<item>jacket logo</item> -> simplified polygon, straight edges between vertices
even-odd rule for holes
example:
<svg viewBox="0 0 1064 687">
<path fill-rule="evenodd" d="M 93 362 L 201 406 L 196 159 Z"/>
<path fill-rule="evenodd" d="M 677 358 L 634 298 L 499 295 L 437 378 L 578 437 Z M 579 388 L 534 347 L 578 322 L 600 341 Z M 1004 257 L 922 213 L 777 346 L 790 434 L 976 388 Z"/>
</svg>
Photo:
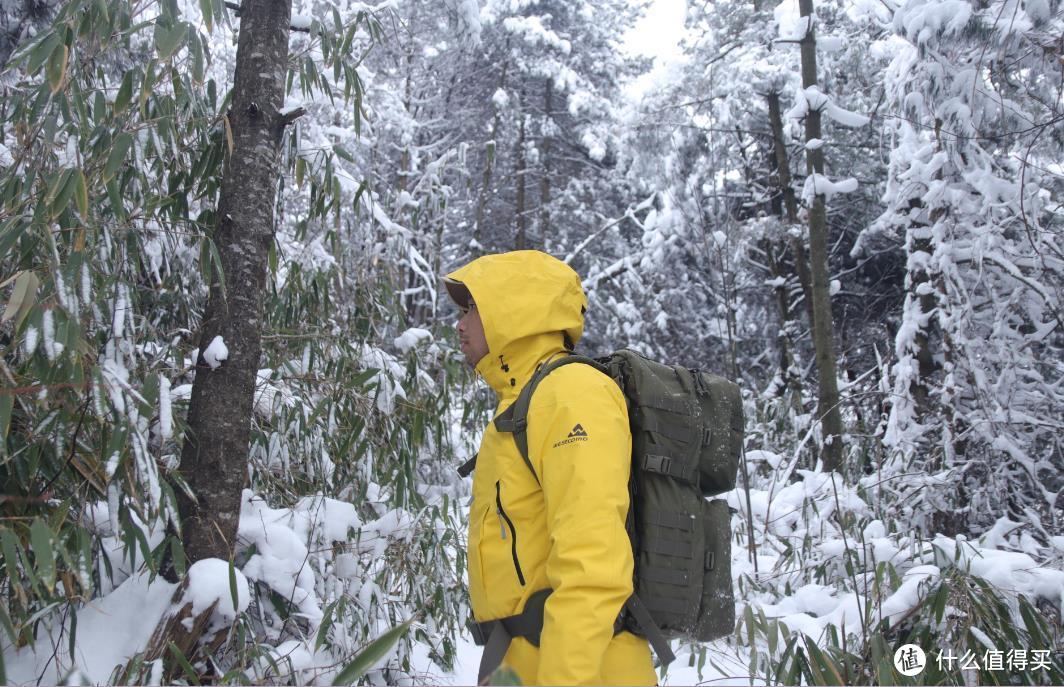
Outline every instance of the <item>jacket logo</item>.
<svg viewBox="0 0 1064 687">
<path fill-rule="evenodd" d="M 565 439 L 555 443 L 552 448 L 556 448 L 579 441 L 587 441 L 589 437 L 587 431 L 583 428 L 581 424 L 576 424 Z"/>
</svg>

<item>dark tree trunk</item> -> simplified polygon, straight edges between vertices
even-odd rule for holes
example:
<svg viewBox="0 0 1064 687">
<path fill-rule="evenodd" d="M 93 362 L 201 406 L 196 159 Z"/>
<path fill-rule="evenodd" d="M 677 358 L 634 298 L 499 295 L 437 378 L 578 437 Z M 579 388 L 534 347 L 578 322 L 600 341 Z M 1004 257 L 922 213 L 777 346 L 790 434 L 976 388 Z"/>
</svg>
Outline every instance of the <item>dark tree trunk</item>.
<svg viewBox="0 0 1064 687">
<path fill-rule="evenodd" d="M 500 133 L 502 114 L 498 105 L 494 105 L 494 113 L 491 137 L 485 147 L 485 161 L 475 214 L 473 236 L 476 246 L 473 252 L 477 255 L 482 253 L 483 230 L 488 199 L 491 195 L 491 187 L 496 160 L 496 155 L 498 148 L 498 138 Z M 499 89 L 505 89 L 507 76 L 508 64 L 504 62 L 501 71 Z"/>
<path fill-rule="evenodd" d="M 798 223 L 798 206 L 790 174 L 789 157 L 783 133 L 783 126 L 779 94 L 771 93 L 767 95 L 771 130 L 772 130 L 778 178 L 783 198 L 787 222 L 793 225 Z M 811 277 L 807 253 L 802 239 L 794 236 L 791 240 L 791 247 L 794 254 L 795 268 L 805 301 L 806 310 L 811 326 L 813 321 Z"/>
<path fill-rule="evenodd" d="M 823 466 L 826 471 L 842 469 L 842 427 L 837 378 L 828 266 L 826 209 L 824 195 L 816 194 L 809 210 L 810 256 L 814 322 L 814 341 L 819 383 L 818 412 L 821 418 L 825 448 L 823 456 Z M 815 32 L 812 25 L 813 0 L 799 0 L 800 15 L 810 22 L 800 44 L 803 88 L 817 85 L 817 74 Z M 821 138 L 821 112 L 810 107 L 805 120 L 806 141 Z M 807 149 L 807 173 L 824 174 L 824 159 L 821 147 Z"/>
<path fill-rule="evenodd" d="M 540 244 L 545 247 L 550 231 L 550 214 L 549 207 L 551 192 L 551 180 L 550 157 L 553 126 L 552 112 L 553 106 L 553 79 L 547 79 L 545 89 L 545 110 L 543 118 L 543 127 L 541 143 L 541 163 L 539 225 Z"/>
<path fill-rule="evenodd" d="M 242 492 L 246 479 L 253 397 L 260 360 L 263 299 L 266 283 L 268 248 L 274 237 L 274 202 L 277 185 L 279 144 L 286 124 L 294 117 L 281 114 L 287 67 L 291 0 L 243 0 L 231 110 L 227 113 L 233 138 L 223 177 L 214 240 L 224 272 L 224 286 L 215 272 L 201 329 L 200 346 L 180 470 L 198 500 L 180 497 L 185 554 L 190 563 L 209 557 L 229 559 L 236 539 Z M 229 358 L 212 370 L 202 355 L 217 335 L 223 337 Z"/>
<path fill-rule="evenodd" d="M 515 249 L 522 250 L 527 248 L 526 186 L 526 159 L 525 150 L 526 132 L 524 112 L 524 93 L 522 89 L 518 99 L 517 113 L 518 121 L 518 135 L 515 148 L 516 160 L 515 182 L 516 188 L 515 220 L 516 224 Z"/>
</svg>

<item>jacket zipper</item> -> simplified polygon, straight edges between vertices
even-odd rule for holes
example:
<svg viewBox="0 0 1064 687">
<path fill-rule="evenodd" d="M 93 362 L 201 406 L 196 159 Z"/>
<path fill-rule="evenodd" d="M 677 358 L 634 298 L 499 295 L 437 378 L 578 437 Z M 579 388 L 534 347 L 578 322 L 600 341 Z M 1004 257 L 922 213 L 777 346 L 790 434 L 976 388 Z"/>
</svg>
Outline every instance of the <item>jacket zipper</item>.
<svg viewBox="0 0 1064 687">
<path fill-rule="evenodd" d="M 496 481 L 496 494 L 497 514 L 500 519 L 500 527 L 502 540 L 506 540 L 506 531 L 503 522 L 508 526 L 511 534 L 511 548 L 514 565 L 520 585 L 524 586 L 526 583 L 519 562 L 517 552 L 517 539 L 515 526 L 512 521 L 503 509 L 501 499 L 501 481 Z"/>
</svg>

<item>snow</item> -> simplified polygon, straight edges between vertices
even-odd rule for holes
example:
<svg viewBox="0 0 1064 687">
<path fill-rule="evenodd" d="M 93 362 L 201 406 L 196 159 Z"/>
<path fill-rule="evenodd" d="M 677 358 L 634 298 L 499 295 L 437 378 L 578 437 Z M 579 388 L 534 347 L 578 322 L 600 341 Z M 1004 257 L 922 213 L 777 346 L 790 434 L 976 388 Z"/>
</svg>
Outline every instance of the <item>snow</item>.
<svg viewBox="0 0 1064 687">
<path fill-rule="evenodd" d="M 499 88 L 494 93 L 492 97 L 492 101 L 496 108 L 500 110 L 505 109 L 509 103 L 509 95 L 503 88 Z"/>
<path fill-rule="evenodd" d="M 605 158 L 606 150 L 604 144 L 594 133 L 588 131 L 584 133 L 581 141 L 582 145 L 588 150 L 588 154 L 591 159 L 597 161 L 601 161 Z"/>
<path fill-rule="evenodd" d="M 567 56 L 573 47 L 570 42 L 562 38 L 552 30 L 544 26 L 542 19 L 538 16 L 524 16 L 520 17 L 512 16 L 503 20 L 503 26 L 508 32 L 521 37 L 531 45 L 536 46 L 542 46 L 554 49 Z"/>
<path fill-rule="evenodd" d="M 823 195 L 827 203 L 835 194 L 855 192 L 858 188 L 857 179 L 849 178 L 836 182 L 831 181 L 827 176 L 813 173 L 807 176 L 803 186 L 801 197 L 807 204 L 811 204 L 815 195 Z"/>
<path fill-rule="evenodd" d="M 169 608 L 175 586 L 158 577 L 149 582 L 151 576 L 146 572 L 138 572 L 106 596 L 78 606 L 75 611 L 77 619 L 73 659 L 69 651 L 69 629 L 46 622 L 40 626 L 35 644 L 15 650 L 6 645 L 7 638 L 5 633 L 4 657 L 8 683 L 13 684 L 36 684 L 41 677 L 43 684 L 59 684 L 70 670 L 77 669 L 90 684 L 106 684 L 113 669 L 144 649 L 151 635 L 165 611 Z"/>
<path fill-rule="evenodd" d="M 160 435 L 163 441 L 170 439 L 173 435 L 173 425 L 172 406 L 171 385 L 169 379 L 164 376 L 160 375 L 159 380 L 159 413 Z"/>
<path fill-rule="evenodd" d="M 406 330 L 399 337 L 395 338 L 394 343 L 397 348 L 404 353 L 406 353 L 415 348 L 423 341 L 432 342 L 432 333 L 425 329 L 413 327 Z"/>
<path fill-rule="evenodd" d="M 231 625 L 237 614 L 242 613 L 248 608 L 250 597 L 247 579 L 239 569 L 230 570 L 230 563 L 216 558 L 209 558 L 195 562 L 187 571 L 188 586 L 180 603 L 192 602 L 192 616 L 198 616 L 216 603 L 210 622 L 211 626 L 218 627 Z M 231 572 L 235 578 L 235 586 L 230 578 Z M 236 599 L 233 591 L 234 585 Z"/>
<path fill-rule="evenodd" d="M 845 47 L 847 40 L 845 36 L 816 36 L 816 46 L 819 51 L 827 53 L 832 53 L 840 51 Z"/>
<path fill-rule="evenodd" d="M 25 329 L 23 343 L 23 352 L 26 357 L 32 356 L 36 350 L 39 340 L 39 333 L 37 328 L 32 325 L 27 325 Z"/>
<path fill-rule="evenodd" d="M 170 391 L 170 395 L 171 401 L 188 400 L 191 398 L 192 388 L 192 384 L 183 384 L 172 388 Z"/>
<path fill-rule="evenodd" d="M 947 37 L 961 31 L 968 23 L 972 15 L 972 5 L 965 0 L 945 0 L 931 3 L 913 3 L 902 11 L 896 12 L 894 16 L 894 28 L 915 44 L 919 45 L 939 36 Z"/>
<path fill-rule="evenodd" d="M 794 41 L 801 40 L 813 23 L 813 17 L 801 17 L 798 3 L 791 0 L 783 0 L 774 8 L 774 15 L 778 30 L 778 35 L 781 39 Z"/>
<path fill-rule="evenodd" d="M 783 116 L 788 119 L 801 119 L 811 110 L 820 111 L 829 118 L 846 127 L 855 128 L 867 125 L 870 121 L 869 117 L 845 109 L 834 103 L 833 99 L 821 91 L 818 85 L 814 85 L 795 91 L 795 103 Z"/>
<path fill-rule="evenodd" d="M 297 14 L 293 14 L 291 17 L 290 24 L 292 28 L 305 30 L 309 30 L 312 24 L 313 18 L 307 15 Z"/>
<path fill-rule="evenodd" d="M 217 369 L 228 357 L 229 352 L 222 335 L 216 335 L 206 349 L 204 350 L 202 355 L 205 362 L 209 365 L 211 369 Z"/>
</svg>

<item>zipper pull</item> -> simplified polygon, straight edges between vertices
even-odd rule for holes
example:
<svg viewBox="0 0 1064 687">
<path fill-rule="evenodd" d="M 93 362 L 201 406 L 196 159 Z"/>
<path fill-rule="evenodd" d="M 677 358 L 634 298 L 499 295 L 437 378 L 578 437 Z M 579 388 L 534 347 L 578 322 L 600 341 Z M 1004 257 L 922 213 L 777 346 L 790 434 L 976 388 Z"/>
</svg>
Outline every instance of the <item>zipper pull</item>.
<svg viewBox="0 0 1064 687">
<path fill-rule="evenodd" d="M 501 539 L 504 540 L 506 539 L 506 529 L 502 514 L 501 508 L 497 506 L 497 515 L 499 519 L 500 527 Z"/>
</svg>

